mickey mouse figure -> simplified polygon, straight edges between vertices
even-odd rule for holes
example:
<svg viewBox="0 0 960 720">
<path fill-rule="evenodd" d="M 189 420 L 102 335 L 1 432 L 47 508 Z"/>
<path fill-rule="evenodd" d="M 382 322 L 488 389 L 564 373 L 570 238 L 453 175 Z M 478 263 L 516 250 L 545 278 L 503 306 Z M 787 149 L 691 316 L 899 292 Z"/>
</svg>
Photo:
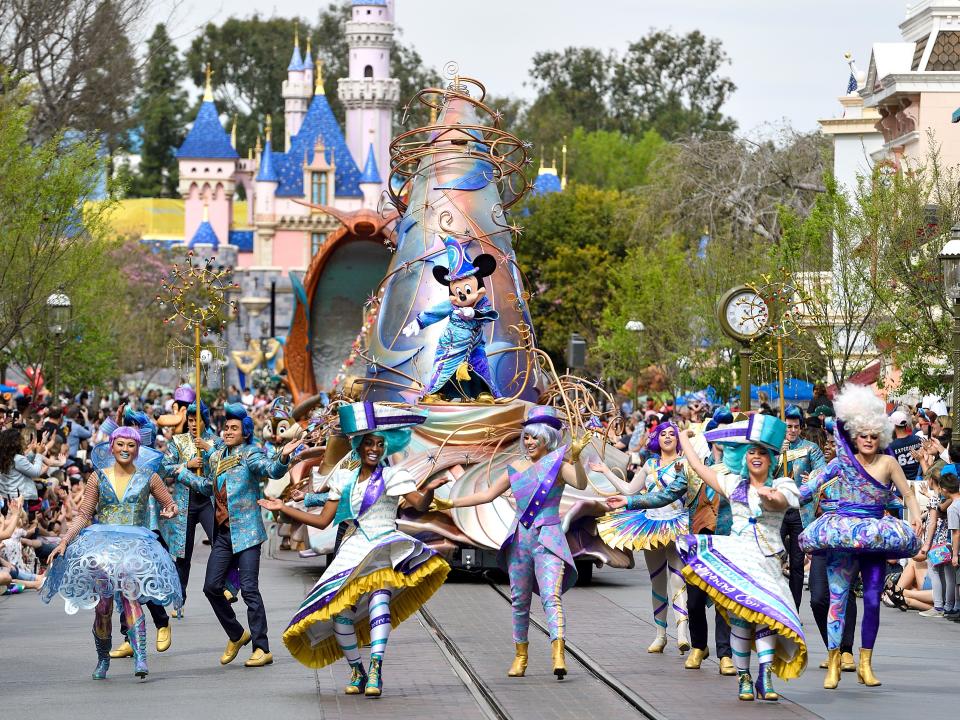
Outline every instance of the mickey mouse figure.
<svg viewBox="0 0 960 720">
<path fill-rule="evenodd" d="M 449 267 L 435 266 L 432 273 L 437 282 L 448 287 L 450 298 L 421 313 L 401 331 L 407 337 L 418 335 L 421 329 L 447 318 L 449 322 L 438 341 L 433 375 L 423 391 L 422 396 L 440 395 L 444 399 L 489 401 L 501 395 L 492 374 L 486 354 L 483 333 L 484 324 L 497 320 L 499 315 L 486 295 L 483 279 L 493 274 L 496 268 L 496 259 L 490 254 L 480 254 L 472 261 L 457 239 L 448 236 L 444 241 Z"/>
</svg>

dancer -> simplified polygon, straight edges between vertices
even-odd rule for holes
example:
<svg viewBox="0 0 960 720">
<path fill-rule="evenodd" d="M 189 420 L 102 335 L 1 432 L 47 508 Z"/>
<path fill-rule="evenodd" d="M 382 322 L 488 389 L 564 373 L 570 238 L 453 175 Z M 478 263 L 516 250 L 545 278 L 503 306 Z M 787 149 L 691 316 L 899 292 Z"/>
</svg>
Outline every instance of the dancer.
<svg viewBox="0 0 960 720">
<path fill-rule="evenodd" d="M 498 555 L 498 565 L 508 573 L 510 579 L 515 657 L 507 675 L 511 677 L 523 677 L 527 666 L 529 615 L 533 591 L 539 595 L 546 616 L 552 647 L 553 672 L 561 681 L 567 673 L 565 662 L 565 618 L 560 595 L 576 583 L 577 571 L 560 523 L 559 507 L 565 484 L 583 490 L 588 485 L 587 475 L 579 460 L 580 452 L 589 440 L 588 436 L 570 446 L 572 463 L 564 460 L 568 447 L 562 444 L 564 427 L 554 407 L 532 406 L 522 425 L 521 443 L 527 458 L 510 467 L 484 491 L 448 501 L 439 501 L 434 504 L 440 509 L 467 507 L 488 503 L 511 489 L 517 506 L 517 514 Z"/>
<path fill-rule="evenodd" d="M 287 506 L 279 499 L 259 500 L 261 506 L 318 529 L 345 522 L 350 526 L 332 562 L 306 597 L 282 637 L 287 648 L 298 661 L 311 668 L 323 667 L 345 656 L 353 672 L 344 692 L 349 695 L 381 696 L 383 686 L 382 665 L 391 627 L 399 624 L 425 603 L 442 584 L 450 568 L 446 561 L 416 539 L 397 530 L 396 517 L 401 497 L 419 512 L 428 509 L 435 489 L 446 481 L 445 476 L 432 481 L 420 492 L 412 475 L 403 469 L 386 466 L 387 459 L 403 451 L 410 442 L 412 425 L 423 423 L 427 416 L 412 408 L 369 403 L 355 403 L 338 408 L 341 430 L 350 437 L 353 450 L 351 458 L 359 467 L 336 470 L 329 479 L 329 496 L 319 517 Z M 369 643 L 371 649 L 368 671 L 363 665 L 358 647 Z"/>
<path fill-rule="evenodd" d="M 50 554 L 51 567 L 40 597 L 47 603 L 57 592 L 65 598 L 68 613 L 75 612 L 77 607 L 96 608 L 93 631 L 98 660 L 93 679 L 105 679 L 109 668 L 114 597 L 120 598 L 129 627 L 128 638 L 134 652 L 134 673 L 141 679 L 147 677 L 146 628 L 141 603 L 151 600 L 161 605 L 179 606 L 182 601 L 180 584 L 173 561 L 147 527 L 148 497 L 154 496 L 162 507 L 161 516 L 168 518 L 177 514 L 178 510 L 166 486 L 157 473 L 162 460 L 160 453 L 140 446 L 140 433 L 131 427 L 120 427 L 111 432 L 110 441 L 94 448 L 92 455 L 97 477 L 87 482 L 78 515 L 59 544 Z"/>
<path fill-rule="evenodd" d="M 261 546 L 268 538 L 257 504 L 262 479 L 280 477 L 288 471 L 289 456 L 300 444 L 299 440 L 292 441 L 283 447 L 276 459 L 270 460 L 253 443 L 253 422 L 241 403 L 226 403 L 224 407 L 226 418 L 222 441 L 218 440 L 215 447 L 203 454 L 203 464 L 210 469 L 210 478 L 199 476 L 184 466 L 177 475 L 177 481 L 212 499 L 214 511 L 214 528 L 204 585 L 204 592 L 228 638 L 225 650 L 219 659 L 222 666 L 231 663 L 244 645 L 253 642 L 253 652 L 244 665 L 248 667 L 260 667 L 272 664 L 273 657 L 269 649 L 266 614 L 259 588 L 259 574 Z M 240 591 L 247 606 L 249 630 L 243 628 L 224 593 L 227 577 L 233 567 L 239 567 Z"/>
<path fill-rule="evenodd" d="M 804 421 L 803 411 L 797 405 L 788 405 L 785 410 L 785 418 L 787 427 L 786 476 L 791 477 L 798 486 L 804 482 L 811 473 L 827 466 L 822 452 L 816 444 L 800 436 Z M 799 536 L 812 519 L 812 507 L 808 505 L 800 508 L 788 508 L 781 529 L 781 538 L 788 555 L 789 569 L 789 583 L 794 600 L 799 608 L 801 602 L 804 583 L 804 566 L 805 556 L 799 546 Z"/>
<path fill-rule="evenodd" d="M 772 685 L 772 673 L 786 680 L 799 676 L 806 666 L 806 644 L 796 605 L 782 572 L 779 556 L 783 549 L 779 531 L 787 507 L 798 507 L 799 490 L 789 477 L 773 478 L 777 455 L 785 439 L 786 425 L 778 418 L 767 415 L 753 415 L 749 419 L 705 434 L 708 441 L 721 442 L 724 450 L 723 468 L 710 468 L 697 456 L 688 433 L 681 434 L 680 444 L 691 467 L 711 487 L 730 501 L 733 517 L 730 536 L 688 535 L 677 540 L 681 557 L 686 564 L 682 572 L 688 582 L 703 589 L 727 615 L 731 628 L 731 642 L 739 679 L 738 697 L 747 702 L 755 699 L 754 687 L 763 700 L 776 701 L 779 697 Z M 755 687 L 750 672 L 751 648 L 755 645 L 760 666 Z"/>
<path fill-rule="evenodd" d="M 872 654 L 879 626 L 879 611 L 887 559 L 915 556 L 920 548 L 920 510 L 914 494 L 895 458 L 881 453 L 891 441 L 893 426 L 882 401 L 867 387 L 848 384 L 835 400 L 837 456 L 823 472 L 808 481 L 801 490 L 805 494 L 815 494 L 828 483 L 832 483 L 837 506 L 813 521 L 800 537 L 802 551 L 825 555 L 830 594 L 828 630 L 828 664 L 824 689 L 835 689 L 839 683 L 841 667 L 841 640 L 846 623 L 845 610 L 858 564 L 863 581 L 863 617 L 861 623 L 861 647 L 857 674 L 859 683 L 872 687 L 881 685 L 872 670 Z M 911 518 L 910 525 L 884 512 L 885 508 L 894 498 L 894 486 L 902 497 Z"/>
<path fill-rule="evenodd" d="M 668 607 L 673 610 L 679 652 L 684 655 L 690 648 L 690 640 L 687 610 L 687 586 L 681 572 L 682 566 L 677 551 L 676 538 L 689 533 L 689 511 L 687 505 L 695 500 L 701 482 L 694 476 L 693 492 L 687 493 L 687 467 L 678 451 L 678 437 L 681 429 L 671 421 L 657 426 L 651 433 L 647 448 L 654 454 L 629 483 L 621 483 L 611 472 L 607 477 L 628 496 L 615 496 L 608 499 L 608 506 L 615 511 L 598 519 L 597 526 L 600 536 L 608 546 L 620 549 L 642 550 L 650 578 L 654 621 L 657 633 L 655 639 L 647 649 L 648 653 L 663 653 L 667 643 L 667 621 Z"/>
</svg>

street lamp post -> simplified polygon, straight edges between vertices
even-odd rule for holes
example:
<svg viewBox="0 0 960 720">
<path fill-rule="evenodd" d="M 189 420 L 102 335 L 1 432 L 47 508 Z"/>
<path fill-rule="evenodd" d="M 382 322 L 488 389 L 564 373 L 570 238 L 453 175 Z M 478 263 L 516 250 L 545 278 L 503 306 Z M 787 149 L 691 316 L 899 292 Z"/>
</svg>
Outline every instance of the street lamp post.
<svg viewBox="0 0 960 720">
<path fill-rule="evenodd" d="M 952 317 L 952 364 L 953 368 L 952 401 L 951 409 L 954 431 L 959 427 L 958 422 L 960 418 L 960 225 L 955 225 L 951 230 L 950 238 L 943 248 L 939 256 L 943 274 L 944 285 Z"/>
<path fill-rule="evenodd" d="M 645 326 L 640 320 L 631 320 L 626 323 L 625 330 L 636 333 L 637 337 L 637 366 L 634 378 L 634 387 L 633 410 L 635 413 L 638 409 L 639 399 L 639 383 L 640 367 L 642 360 L 642 347 L 643 333 L 645 330 Z"/>
<path fill-rule="evenodd" d="M 59 286 L 57 290 L 46 298 L 47 319 L 49 332 L 53 338 L 54 352 L 55 352 L 54 365 L 53 393 L 55 400 L 59 397 L 59 388 L 61 357 L 72 316 L 72 304 L 70 299 L 64 291 L 63 286 Z"/>
</svg>

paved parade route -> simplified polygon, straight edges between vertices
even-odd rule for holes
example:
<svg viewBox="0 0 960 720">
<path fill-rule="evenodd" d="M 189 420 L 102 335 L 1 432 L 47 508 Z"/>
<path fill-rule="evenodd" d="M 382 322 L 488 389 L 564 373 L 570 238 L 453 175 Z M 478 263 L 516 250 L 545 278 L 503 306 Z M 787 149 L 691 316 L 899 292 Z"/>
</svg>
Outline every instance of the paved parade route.
<svg viewBox="0 0 960 720">
<path fill-rule="evenodd" d="M 186 619 L 173 621 L 173 647 L 164 655 L 154 652 L 151 627 L 150 677 L 142 684 L 132 678 L 130 660 L 114 660 L 108 682 L 97 683 L 88 678 L 94 664 L 89 611 L 65 616 L 59 599 L 45 607 L 35 595 L 0 597 L 0 689 L 5 717 L 60 717 L 129 720 L 132 706 L 148 708 L 143 717 L 209 718 L 225 711 L 249 717 L 346 718 L 433 718 L 483 720 L 497 707 L 510 718 L 632 718 L 645 716 L 568 654 L 569 677 L 559 684 L 549 672 L 549 645 L 544 634 L 531 627 L 530 666 L 525 680 L 509 680 L 504 674 L 511 658 L 510 611 L 506 600 L 484 581 L 453 577 L 427 605 L 427 616 L 416 614 L 391 634 L 385 666 L 385 694 L 380 700 L 346 697 L 339 691 L 347 676 L 344 662 L 313 672 L 289 657 L 280 640 L 281 629 L 314 579 L 319 562 L 298 560 L 289 552 L 262 562 L 261 586 L 268 611 L 274 666 L 264 669 L 244 669 L 245 649 L 234 664 L 223 669 L 218 663 L 224 637 L 198 587 L 207 550 L 201 546 Z M 686 671 L 673 643 L 663 656 L 645 653 L 654 631 L 650 622 L 647 573 L 642 567 L 628 571 L 598 570 L 592 587 L 572 589 L 565 597 L 569 642 L 615 680 L 639 695 L 657 717 L 675 720 L 702 716 L 708 708 L 711 718 L 771 717 L 780 718 L 910 717 L 922 699 L 925 711 L 946 717 L 953 704 L 949 675 L 960 631 L 957 625 L 884 609 L 875 666 L 884 686 L 870 690 L 858 685 L 854 673 L 844 673 L 839 691 L 830 693 L 821 690 L 822 672 L 816 666 L 825 655 L 816 636 L 811 637 L 810 668 L 798 681 L 776 683 L 785 698 L 780 704 L 738 702 L 735 696 L 735 678 L 721 678 L 712 656 L 700 671 Z M 486 703 L 427 622 L 433 620 L 495 701 Z M 807 608 L 802 609 L 806 628 L 815 628 Z M 534 617 L 543 618 L 535 600 Z"/>
</svg>

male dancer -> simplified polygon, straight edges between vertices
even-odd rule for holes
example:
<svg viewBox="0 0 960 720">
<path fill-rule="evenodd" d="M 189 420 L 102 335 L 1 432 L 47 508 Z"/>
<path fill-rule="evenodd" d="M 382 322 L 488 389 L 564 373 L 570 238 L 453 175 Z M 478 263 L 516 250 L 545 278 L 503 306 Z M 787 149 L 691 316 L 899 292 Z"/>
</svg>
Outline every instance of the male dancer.
<svg viewBox="0 0 960 720">
<path fill-rule="evenodd" d="M 268 478 L 279 478 L 288 471 L 289 456 L 302 442 L 296 439 L 283 446 L 278 457 L 271 461 L 253 442 L 253 422 L 240 403 L 227 403 L 223 439 L 211 450 L 203 453 L 203 461 L 210 470 L 209 478 L 200 477 L 185 467 L 178 473 L 177 480 L 213 499 L 214 517 L 214 533 L 204 586 L 204 592 L 228 637 L 226 648 L 219 660 L 224 666 L 234 660 L 242 647 L 252 641 L 254 650 L 244 666 L 257 668 L 274 662 L 268 645 L 266 615 L 258 585 L 261 546 L 267 537 L 257 501 L 261 496 L 260 482 Z M 224 596 L 224 585 L 229 570 L 235 563 L 239 567 L 241 593 L 247 606 L 249 630 L 242 628 L 230 603 Z"/>
</svg>

